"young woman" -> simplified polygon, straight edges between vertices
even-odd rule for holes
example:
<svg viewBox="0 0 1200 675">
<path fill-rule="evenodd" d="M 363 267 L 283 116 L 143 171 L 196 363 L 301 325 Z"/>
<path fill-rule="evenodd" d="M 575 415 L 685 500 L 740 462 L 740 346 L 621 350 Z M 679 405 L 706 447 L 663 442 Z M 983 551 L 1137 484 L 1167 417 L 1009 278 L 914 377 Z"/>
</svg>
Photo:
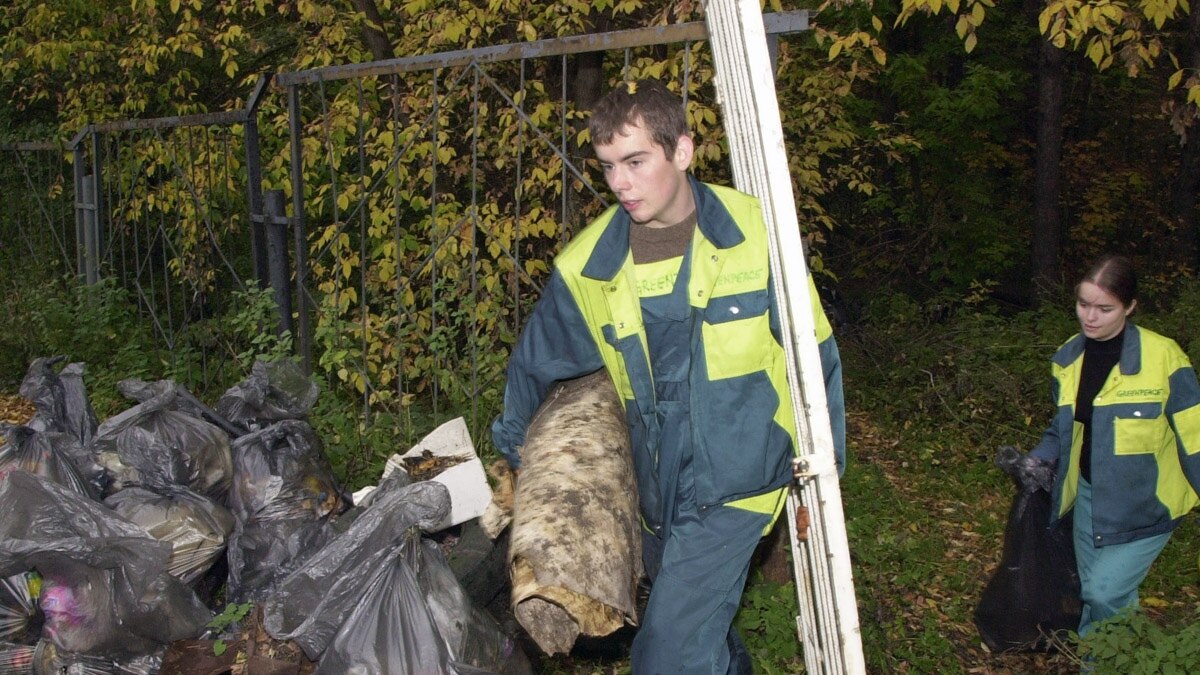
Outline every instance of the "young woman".
<svg viewBox="0 0 1200 675">
<path fill-rule="evenodd" d="M 1136 305 L 1137 278 L 1129 259 L 1109 255 L 1095 264 L 1076 288 L 1076 313 L 1082 331 L 1063 344 L 1052 358 L 1053 394 L 1057 412 L 1039 444 L 1026 457 L 1027 464 L 1048 463 L 1057 469 L 1053 489 L 1055 521 L 1074 509 L 1074 543 L 1084 605 L 1078 633 L 1085 636 L 1095 623 L 1138 604 L 1138 587 L 1183 516 L 1200 501 L 1200 384 L 1188 358 L 1175 341 L 1129 322 Z"/>
</svg>

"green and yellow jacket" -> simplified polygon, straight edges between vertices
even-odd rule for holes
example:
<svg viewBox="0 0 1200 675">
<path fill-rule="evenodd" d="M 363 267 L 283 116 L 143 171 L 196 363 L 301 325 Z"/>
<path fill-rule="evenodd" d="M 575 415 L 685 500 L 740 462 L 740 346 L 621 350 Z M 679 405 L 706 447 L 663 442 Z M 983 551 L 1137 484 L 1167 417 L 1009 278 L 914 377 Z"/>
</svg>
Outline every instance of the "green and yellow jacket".
<svg viewBox="0 0 1200 675">
<path fill-rule="evenodd" d="M 758 199 L 731 189 L 691 181 L 697 206 L 697 227 L 692 241 L 688 299 L 691 310 L 691 367 L 689 376 L 693 466 L 698 504 L 705 507 L 763 494 L 788 484 L 796 443 L 796 431 L 788 391 L 785 354 L 780 341 L 778 308 L 770 275 L 767 233 Z M 629 241 L 629 216 L 615 205 L 580 232 L 556 258 L 554 271 L 510 358 L 503 411 L 492 427 L 494 443 L 515 467 L 528 423 L 553 383 L 607 368 L 624 406 L 631 436 L 643 515 L 649 525 L 657 523 L 657 458 L 661 442 L 653 381 Z M 844 402 L 841 389 L 841 366 L 832 332 L 810 280 L 810 290 L 839 468 L 844 465 Z"/>
<path fill-rule="evenodd" d="M 1200 385 L 1188 357 L 1173 340 L 1130 323 L 1126 326 L 1121 358 L 1094 400 L 1091 424 L 1091 474 L 1094 544 L 1098 546 L 1123 543 L 1171 531 L 1198 502 L 1197 488 L 1200 484 Z M 1031 454 L 1058 465 L 1052 519 L 1057 520 L 1073 507 L 1078 491 L 1083 425 L 1075 421 L 1075 405 L 1083 361 L 1085 338 L 1078 334 L 1063 344 L 1052 359 L 1053 393 L 1057 411 L 1049 428 Z"/>
</svg>

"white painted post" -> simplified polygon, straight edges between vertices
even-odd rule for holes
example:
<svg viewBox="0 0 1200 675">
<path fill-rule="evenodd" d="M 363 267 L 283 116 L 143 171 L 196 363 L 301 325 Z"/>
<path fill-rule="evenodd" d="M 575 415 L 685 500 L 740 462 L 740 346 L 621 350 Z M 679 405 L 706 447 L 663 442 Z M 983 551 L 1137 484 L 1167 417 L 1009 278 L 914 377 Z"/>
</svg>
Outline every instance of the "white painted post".
<svg viewBox="0 0 1200 675">
<path fill-rule="evenodd" d="M 797 625 L 808 673 L 865 673 L 865 669 L 850 558 L 821 367 L 807 285 L 807 268 L 803 251 L 763 19 L 758 0 L 706 0 L 706 19 L 717 72 L 715 86 L 722 107 L 736 187 L 761 199 L 770 237 L 772 273 L 783 316 L 784 346 L 789 359 L 789 382 L 800 441 L 799 458 L 811 476 L 792 489 L 784 517 L 788 522 L 799 606 Z M 807 542 L 797 542 L 795 514 L 801 503 L 809 508 L 811 523 Z"/>
</svg>

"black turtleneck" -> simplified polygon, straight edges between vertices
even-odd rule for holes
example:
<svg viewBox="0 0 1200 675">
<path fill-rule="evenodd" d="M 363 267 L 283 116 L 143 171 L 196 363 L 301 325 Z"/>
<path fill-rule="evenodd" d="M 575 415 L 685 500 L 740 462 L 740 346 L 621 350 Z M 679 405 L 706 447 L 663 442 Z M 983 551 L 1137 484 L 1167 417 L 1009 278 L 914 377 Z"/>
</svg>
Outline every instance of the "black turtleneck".
<svg viewBox="0 0 1200 675">
<path fill-rule="evenodd" d="M 1075 407 L 1075 420 L 1083 424 L 1083 439 L 1080 460 L 1080 475 L 1086 480 L 1091 481 L 1091 443 L 1092 435 L 1091 422 L 1094 400 L 1114 367 L 1119 363 L 1125 332 L 1124 326 L 1119 334 L 1109 339 L 1102 341 L 1085 337 L 1085 344 L 1083 361 Z"/>
</svg>

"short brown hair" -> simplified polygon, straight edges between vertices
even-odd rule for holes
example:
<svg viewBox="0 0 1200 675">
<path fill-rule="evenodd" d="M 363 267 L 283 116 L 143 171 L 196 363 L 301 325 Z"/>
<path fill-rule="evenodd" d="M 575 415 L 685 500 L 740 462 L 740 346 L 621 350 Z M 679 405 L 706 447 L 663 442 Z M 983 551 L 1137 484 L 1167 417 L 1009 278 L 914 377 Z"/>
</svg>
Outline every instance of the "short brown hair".
<svg viewBox="0 0 1200 675">
<path fill-rule="evenodd" d="M 1120 300 L 1125 307 L 1130 307 L 1137 298 L 1137 277 L 1132 263 L 1127 257 L 1119 255 L 1106 255 L 1098 260 L 1089 270 L 1080 282 L 1091 282 Z"/>
<path fill-rule="evenodd" d="M 639 124 L 649 132 L 653 141 L 663 148 L 668 158 L 674 154 L 678 139 L 689 133 L 683 101 L 657 80 L 639 80 L 620 84 L 603 97 L 594 107 L 589 122 L 589 130 L 593 146 L 611 143 L 614 136 L 625 126 Z"/>
</svg>

